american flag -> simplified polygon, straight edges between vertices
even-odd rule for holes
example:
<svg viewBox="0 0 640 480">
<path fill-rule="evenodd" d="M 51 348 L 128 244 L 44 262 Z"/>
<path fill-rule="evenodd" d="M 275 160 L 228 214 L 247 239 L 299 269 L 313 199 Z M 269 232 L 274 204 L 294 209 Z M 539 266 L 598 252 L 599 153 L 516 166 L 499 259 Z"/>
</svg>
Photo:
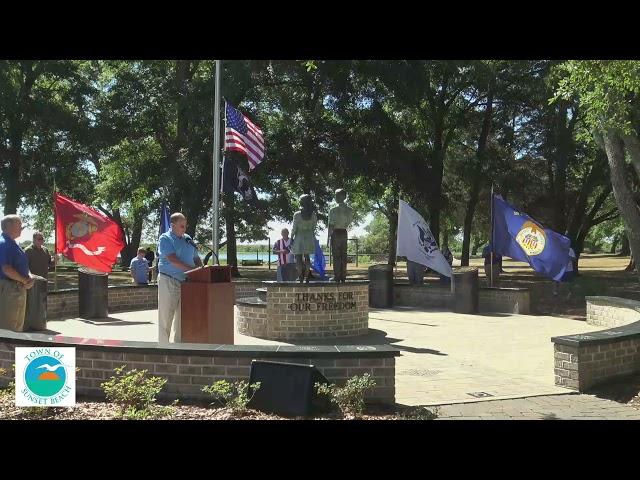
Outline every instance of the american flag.
<svg viewBox="0 0 640 480">
<path fill-rule="evenodd" d="M 249 170 L 255 168 L 262 160 L 264 156 L 264 142 L 262 130 L 239 111 L 230 104 L 226 102 L 226 118 L 225 141 L 224 148 L 226 152 L 228 150 L 241 152 L 245 154 L 249 162 Z"/>
</svg>

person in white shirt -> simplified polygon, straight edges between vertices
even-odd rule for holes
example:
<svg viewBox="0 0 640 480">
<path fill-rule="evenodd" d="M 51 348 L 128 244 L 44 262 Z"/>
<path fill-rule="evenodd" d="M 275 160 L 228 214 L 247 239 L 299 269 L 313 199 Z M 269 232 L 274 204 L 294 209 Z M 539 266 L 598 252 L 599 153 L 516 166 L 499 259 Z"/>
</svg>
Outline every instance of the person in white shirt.
<svg viewBox="0 0 640 480">
<path fill-rule="evenodd" d="M 281 230 L 282 238 L 278 240 L 274 243 L 273 252 L 278 255 L 277 281 L 283 281 L 283 277 L 282 272 L 283 266 L 289 263 L 295 262 L 293 254 L 290 253 L 291 249 L 291 240 L 289 237 L 289 230 L 285 228 Z"/>
</svg>

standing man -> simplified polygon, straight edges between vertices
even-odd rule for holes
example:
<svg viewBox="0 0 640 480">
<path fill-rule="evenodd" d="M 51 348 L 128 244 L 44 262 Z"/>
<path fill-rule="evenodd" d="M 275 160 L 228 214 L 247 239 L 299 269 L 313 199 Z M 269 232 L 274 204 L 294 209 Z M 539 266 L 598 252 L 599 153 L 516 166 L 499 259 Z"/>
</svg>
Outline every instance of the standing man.
<svg viewBox="0 0 640 480">
<path fill-rule="evenodd" d="M 52 257 L 44 246 L 44 237 L 42 233 L 36 230 L 33 235 L 33 241 L 31 245 L 24 250 L 28 258 L 29 266 L 29 271 L 33 274 L 48 279 L 49 268 L 53 263 Z"/>
<path fill-rule="evenodd" d="M 133 282 L 137 285 L 147 285 L 148 283 L 149 265 L 147 259 L 144 257 L 146 252 L 144 248 L 139 248 L 137 252 L 137 256 L 131 260 L 130 267 L 130 271 Z"/>
<path fill-rule="evenodd" d="M 330 209 L 328 221 L 328 235 L 330 240 L 333 257 L 334 281 L 343 283 L 346 281 L 347 259 L 347 245 L 348 235 L 347 230 L 353 219 L 353 210 L 345 204 L 347 195 L 345 190 L 338 188 L 335 192 L 335 198 L 338 205 Z"/>
<path fill-rule="evenodd" d="M 0 222 L 2 233 L 0 237 L 0 328 L 16 331 L 23 331 L 26 308 L 27 290 L 34 286 L 34 279 L 30 277 L 27 255 L 15 241 L 20 235 L 22 231 L 22 221 L 18 215 L 6 215 Z"/>
<path fill-rule="evenodd" d="M 158 281 L 158 309 L 159 343 L 168 344 L 173 324 L 174 340 L 177 343 L 181 341 L 181 285 L 186 279 L 185 272 L 202 265 L 196 246 L 190 236 L 186 234 L 187 218 L 181 213 L 173 213 L 170 218 L 170 230 L 159 237 L 158 256 L 159 260 L 158 265 L 159 272 Z"/>
<path fill-rule="evenodd" d="M 283 281 L 283 274 L 282 272 L 284 265 L 294 262 L 294 257 L 291 253 L 291 240 L 289 237 L 289 232 L 287 228 L 281 230 L 282 238 L 278 240 L 274 243 L 273 252 L 278 255 L 277 280 L 279 282 Z"/>
<path fill-rule="evenodd" d="M 148 283 L 152 282 L 152 280 L 155 280 L 152 275 L 152 273 L 154 269 L 154 263 L 155 255 L 151 247 L 149 247 L 144 257 L 147 261 L 149 267 L 148 276 Z"/>
</svg>

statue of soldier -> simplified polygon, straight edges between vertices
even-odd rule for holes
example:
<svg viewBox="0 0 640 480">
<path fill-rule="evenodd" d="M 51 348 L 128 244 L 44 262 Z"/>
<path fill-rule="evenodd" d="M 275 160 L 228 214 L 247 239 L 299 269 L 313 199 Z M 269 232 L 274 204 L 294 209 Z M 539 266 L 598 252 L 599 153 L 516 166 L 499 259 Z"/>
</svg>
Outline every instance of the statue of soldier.
<svg viewBox="0 0 640 480">
<path fill-rule="evenodd" d="M 294 214 L 293 223 L 291 234 L 292 241 L 291 252 L 295 257 L 299 282 L 309 282 L 310 264 L 310 254 L 314 253 L 315 249 L 315 231 L 317 223 L 317 217 L 314 211 L 314 206 L 310 195 L 305 194 L 300 197 L 299 201 L 301 209 Z"/>
<path fill-rule="evenodd" d="M 336 282 L 346 282 L 347 258 L 347 246 L 348 234 L 347 230 L 353 219 L 353 212 L 352 208 L 345 204 L 347 194 L 345 190 L 338 188 L 335 192 L 335 198 L 338 205 L 330 209 L 328 221 L 328 233 L 332 251 L 333 259 L 334 276 L 333 280 Z"/>
</svg>

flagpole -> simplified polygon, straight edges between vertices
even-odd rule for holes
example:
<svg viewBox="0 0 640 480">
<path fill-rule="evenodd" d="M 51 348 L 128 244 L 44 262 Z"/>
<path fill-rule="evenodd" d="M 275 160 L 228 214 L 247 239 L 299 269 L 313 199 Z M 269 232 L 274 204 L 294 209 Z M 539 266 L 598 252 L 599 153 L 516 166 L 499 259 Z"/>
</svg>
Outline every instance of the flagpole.
<svg viewBox="0 0 640 480">
<path fill-rule="evenodd" d="M 491 192 L 491 202 L 490 206 L 491 218 L 491 238 L 490 243 L 491 247 L 490 252 L 490 287 L 493 287 L 493 267 L 494 245 L 494 221 L 493 208 L 494 186 L 492 181 Z"/>
<path fill-rule="evenodd" d="M 58 291 L 58 286 L 57 265 L 58 261 L 57 252 L 57 224 L 56 205 L 55 200 L 56 188 L 55 171 L 54 173 L 53 203 L 54 209 L 54 291 Z"/>
<path fill-rule="evenodd" d="M 213 161 L 213 217 L 212 234 L 213 252 L 219 266 L 218 256 L 219 234 L 219 201 L 220 195 L 219 190 L 220 178 L 219 180 L 220 158 L 220 94 L 221 60 L 215 60 L 216 69 L 215 76 L 214 132 Z"/>
</svg>

